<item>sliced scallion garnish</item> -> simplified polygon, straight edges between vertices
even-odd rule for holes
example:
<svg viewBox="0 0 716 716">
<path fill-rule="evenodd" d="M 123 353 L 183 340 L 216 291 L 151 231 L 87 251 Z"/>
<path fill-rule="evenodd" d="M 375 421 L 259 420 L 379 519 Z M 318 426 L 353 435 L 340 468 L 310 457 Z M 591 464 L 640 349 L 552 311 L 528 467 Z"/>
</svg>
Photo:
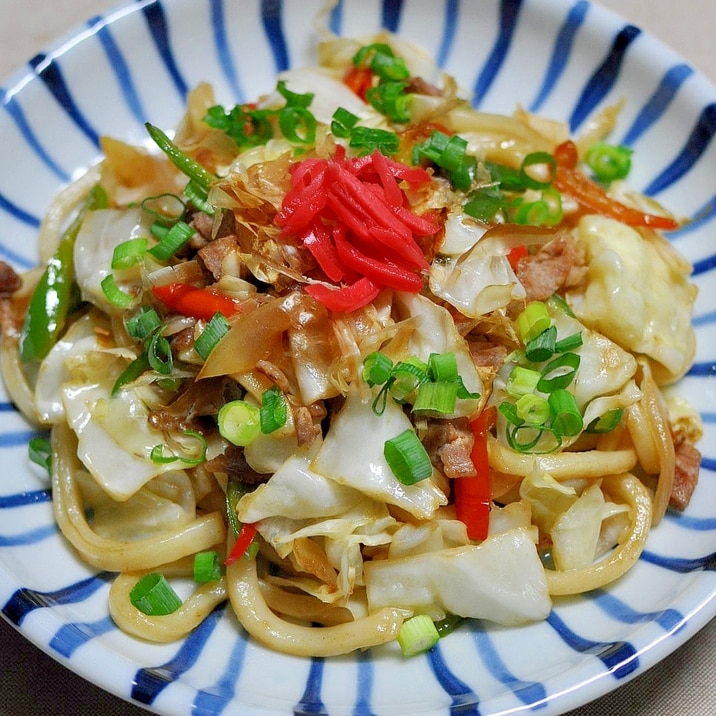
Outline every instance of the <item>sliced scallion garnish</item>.
<svg viewBox="0 0 716 716">
<path fill-rule="evenodd" d="M 217 418 L 219 433 L 227 440 L 236 446 L 246 446 L 255 440 L 261 432 L 260 408 L 243 400 L 235 400 L 225 404 L 220 408 Z"/>
<path fill-rule="evenodd" d="M 113 274 L 109 273 L 102 280 L 100 285 L 103 293 L 108 302 L 112 305 L 118 308 L 125 309 L 129 307 L 134 301 L 134 297 L 130 294 L 125 292 L 117 285 L 116 280 Z"/>
<path fill-rule="evenodd" d="M 229 330 L 229 321 L 220 313 L 216 313 L 211 319 L 194 343 L 194 348 L 198 355 L 205 361 L 210 353 Z"/>
<path fill-rule="evenodd" d="M 194 580 L 198 583 L 206 583 L 216 581 L 221 578 L 222 573 L 220 560 L 218 554 L 215 550 L 210 550 L 196 553 L 194 557 L 193 572 Z"/>
<path fill-rule="evenodd" d="M 178 610 L 182 605 L 182 601 L 163 575 L 159 573 L 153 572 L 144 575 L 130 591 L 130 602 L 136 609 L 149 616 L 161 616 L 170 614 Z"/>
<path fill-rule="evenodd" d="M 410 485 L 432 476 L 432 465 L 426 450 L 415 432 L 408 428 L 397 436 L 386 441 L 384 445 L 384 457 L 395 476 L 403 485 Z"/>
<path fill-rule="evenodd" d="M 123 242 L 117 245 L 114 250 L 111 265 L 111 269 L 124 270 L 129 268 L 142 260 L 146 251 L 148 242 L 146 238 L 134 238 Z"/>
<path fill-rule="evenodd" d="M 288 414 L 288 408 L 285 396 L 281 390 L 276 386 L 272 386 L 262 394 L 262 401 L 260 409 L 260 425 L 262 433 L 267 434 L 274 432 L 284 426 L 287 420 Z"/>
<path fill-rule="evenodd" d="M 426 652 L 435 646 L 440 638 L 440 633 L 431 618 L 428 615 L 422 614 L 407 619 L 402 625 L 397 636 L 397 640 L 405 657 L 411 657 Z"/>
<path fill-rule="evenodd" d="M 158 261 L 165 261 L 171 257 L 189 241 L 194 236 L 195 231 L 190 225 L 183 221 L 178 221 L 163 235 L 159 242 L 147 251 Z"/>
</svg>

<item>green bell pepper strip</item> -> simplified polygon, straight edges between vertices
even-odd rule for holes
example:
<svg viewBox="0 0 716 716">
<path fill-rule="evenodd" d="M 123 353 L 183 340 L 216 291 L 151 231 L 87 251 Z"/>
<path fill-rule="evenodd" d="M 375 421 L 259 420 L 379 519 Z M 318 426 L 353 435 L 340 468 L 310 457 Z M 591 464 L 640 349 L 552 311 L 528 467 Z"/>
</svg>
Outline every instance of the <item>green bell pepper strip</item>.
<svg viewBox="0 0 716 716">
<path fill-rule="evenodd" d="M 19 339 L 19 354 L 22 362 L 30 362 L 42 360 L 56 342 L 64 329 L 68 315 L 73 304 L 74 282 L 74 243 L 87 212 L 107 207 L 107 196 L 101 187 L 95 186 L 90 192 L 86 201 L 71 224 L 62 236 L 55 253 L 51 258 L 32 295 Z"/>
</svg>

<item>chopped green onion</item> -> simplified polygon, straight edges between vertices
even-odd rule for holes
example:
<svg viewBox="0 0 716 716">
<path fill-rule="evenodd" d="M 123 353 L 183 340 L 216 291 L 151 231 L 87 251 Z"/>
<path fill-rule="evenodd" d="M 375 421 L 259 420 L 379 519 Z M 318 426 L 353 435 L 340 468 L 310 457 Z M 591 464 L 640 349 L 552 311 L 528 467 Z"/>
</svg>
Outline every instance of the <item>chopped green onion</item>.
<svg viewBox="0 0 716 716">
<path fill-rule="evenodd" d="M 170 614 L 178 610 L 182 605 L 182 601 L 163 575 L 153 572 L 144 575 L 130 591 L 130 602 L 136 609 L 149 616 L 161 616 Z"/>
<path fill-rule="evenodd" d="M 524 202 L 521 200 L 517 202 L 517 210 L 514 215 L 515 222 L 522 225 L 541 226 L 554 226 L 559 224 L 563 218 L 563 213 L 561 201 L 561 195 L 555 189 L 549 188 L 542 191 L 542 198 L 531 202 Z"/>
<path fill-rule="evenodd" d="M 436 382 L 454 382 L 458 380 L 458 372 L 456 356 L 453 352 L 449 352 L 440 354 L 434 353 L 429 356 L 428 367 L 429 375 L 430 379 Z"/>
<path fill-rule="evenodd" d="M 557 330 L 555 326 L 551 325 L 536 337 L 528 342 L 525 347 L 525 356 L 529 361 L 540 362 L 547 360 L 554 355 L 555 350 Z"/>
<path fill-rule="evenodd" d="M 146 348 L 147 359 L 151 368 L 158 373 L 165 375 L 169 375 L 173 367 L 173 357 L 169 341 L 157 331 L 149 338 Z"/>
<path fill-rule="evenodd" d="M 141 340 L 145 339 L 157 329 L 161 326 L 161 320 L 155 310 L 146 306 L 142 306 L 137 314 L 126 321 L 126 328 L 129 335 L 133 338 Z"/>
<path fill-rule="evenodd" d="M 540 151 L 533 152 L 525 156 L 520 167 L 520 177 L 525 187 L 533 189 L 541 189 L 551 184 L 557 169 L 557 163 L 555 157 L 547 152 Z M 545 174 L 544 178 L 541 174 Z"/>
<path fill-rule="evenodd" d="M 422 158 L 429 160 L 445 171 L 454 186 L 458 189 L 466 191 L 470 188 L 474 174 L 476 163 L 474 157 L 466 155 L 467 141 L 457 135 L 450 136 L 442 132 L 435 130 L 425 142 L 415 145 L 413 152 L 413 163 L 418 164 Z"/>
<path fill-rule="evenodd" d="M 158 195 L 145 198 L 141 203 L 141 209 L 157 219 L 156 220 L 165 224 L 170 224 L 182 218 L 186 210 L 186 206 L 182 198 L 175 194 L 169 193 L 163 193 Z M 174 203 L 174 207 L 169 205 Z"/>
<path fill-rule="evenodd" d="M 413 411 L 417 413 L 422 412 L 432 414 L 448 415 L 454 413 L 458 391 L 458 383 L 454 381 L 450 382 L 426 382 L 419 385 L 413 407 Z"/>
<path fill-rule="evenodd" d="M 227 484 L 226 495 L 226 505 L 227 519 L 234 538 L 238 537 L 241 527 L 241 523 L 238 518 L 236 510 L 239 499 L 248 491 L 245 488 L 244 484 L 235 479 L 230 479 Z"/>
<path fill-rule="evenodd" d="M 207 201 L 208 193 L 204 191 L 203 187 L 197 184 L 194 180 L 190 180 L 186 185 L 184 189 L 184 194 L 191 202 L 196 209 L 210 216 L 215 216 L 215 208 Z"/>
<path fill-rule="evenodd" d="M 223 314 L 216 312 L 202 332 L 195 341 L 194 345 L 194 349 L 201 358 L 205 360 L 223 337 L 229 330 L 230 324 Z"/>
<path fill-rule="evenodd" d="M 597 179 L 606 183 L 619 179 L 623 179 L 630 173 L 632 149 L 622 145 L 611 145 L 601 142 L 597 142 L 588 149 L 585 158 L 585 162 L 592 170 Z"/>
<path fill-rule="evenodd" d="M 621 420 L 624 411 L 621 407 L 616 409 L 608 410 L 602 415 L 592 420 L 586 429 L 587 432 L 592 433 L 602 434 L 610 432 L 615 429 Z"/>
<path fill-rule="evenodd" d="M 362 375 L 365 382 L 371 387 L 384 384 L 390 378 L 393 367 L 393 362 L 388 356 L 379 351 L 375 351 L 367 356 L 363 363 L 363 371 Z"/>
<path fill-rule="evenodd" d="M 287 84 L 285 80 L 279 80 L 276 87 L 277 91 L 286 101 L 286 107 L 297 108 L 308 108 L 313 101 L 315 94 L 310 92 L 306 93 L 297 93 L 292 91 L 287 88 Z"/>
<path fill-rule="evenodd" d="M 47 470 L 48 473 L 51 473 L 51 444 L 49 439 L 45 436 L 38 436 L 31 437 L 28 444 L 28 455 L 30 460 L 34 463 Z"/>
<path fill-rule="evenodd" d="M 261 432 L 261 426 L 260 409 L 256 406 L 243 400 L 235 400 L 223 405 L 219 411 L 217 418 L 219 433 L 227 440 L 236 446 L 246 446 L 253 442 Z"/>
<path fill-rule="evenodd" d="M 222 573 L 220 560 L 218 554 L 215 550 L 210 550 L 197 553 L 194 557 L 193 572 L 194 580 L 198 583 L 206 583 L 219 580 Z"/>
<path fill-rule="evenodd" d="M 535 426 L 541 426 L 545 424 L 550 416 L 550 407 L 546 398 L 532 394 L 527 394 L 520 397 L 515 404 L 516 415 L 528 425 Z"/>
<path fill-rule="evenodd" d="M 567 352 L 559 355 L 544 366 L 541 372 L 541 376 L 536 389 L 545 393 L 550 393 L 556 390 L 566 388 L 574 379 L 581 360 L 578 354 L 571 352 Z"/>
<path fill-rule="evenodd" d="M 437 630 L 441 638 L 445 637 L 456 630 L 459 626 L 465 622 L 466 618 L 455 614 L 450 614 L 444 618 L 434 623 Z"/>
<path fill-rule="evenodd" d="M 409 78 L 410 74 L 404 59 L 395 55 L 391 47 L 384 43 L 373 43 L 364 46 L 355 54 L 352 61 L 355 66 L 360 67 L 369 67 L 377 76 L 383 80 L 400 80 Z"/>
<path fill-rule="evenodd" d="M 311 144 L 315 141 L 316 135 L 317 121 L 314 115 L 308 110 L 302 107 L 286 107 L 278 112 L 278 117 L 279 127 L 284 136 L 291 142 L 305 144 Z"/>
<path fill-rule="evenodd" d="M 206 454 L 208 447 L 206 439 L 198 432 L 191 430 L 187 430 L 182 433 L 189 437 L 195 438 L 199 441 L 201 449 L 201 454 L 197 457 L 187 457 L 175 454 L 164 456 L 164 446 L 160 444 L 154 446 L 150 454 L 150 458 L 154 463 L 161 464 L 168 464 L 177 461 L 179 461 L 189 466 L 195 466 L 203 463 L 206 459 Z"/>
<path fill-rule="evenodd" d="M 507 207 L 507 199 L 501 190 L 495 187 L 484 187 L 475 191 L 470 194 L 468 200 L 463 206 L 463 211 L 471 217 L 483 222 L 488 222 L 494 218 L 500 211 L 504 211 Z"/>
<path fill-rule="evenodd" d="M 403 485 L 411 485 L 432 475 L 433 468 L 426 450 L 414 431 L 409 428 L 397 436 L 386 441 L 384 445 L 384 457 L 395 476 Z"/>
<path fill-rule="evenodd" d="M 269 434 L 284 426 L 287 420 L 288 412 L 287 401 L 282 391 L 277 386 L 273 386 L 262 393 L 262 402 L 259 410 L 260 414 L 260 428 L 262 433 Z"/>
<path fill-rule="evenodd" d="M 571 317 L 575 317 L 573 312 L 563 296 L 555 293 L 547 300 L 547 304 L 552 308 L 560 311 L 566 315 Z"/>
<path fill-rule="evenodd" d="M 520 171 L 504 165 L 497 164 L 490 162 L 484 162 L 484 166 L 488 170 L 491 179 L 502 191 L 511 192 L 523 192 L 527 188 L 522 179 Z"/>
<path fill-rule="evenodd" d="M 548 401 L 553 415 L 551 422 L 552 429 L 558 436 L 575 436 L 583 429 L 583 420 L 575 399 L 574 395 L 565 389 L 557 389 L 550 393 L 548 397 Z"/>
<path fill-rule="evenodd" d="M 551 325 L 551 319 L 546 304 L 540 301 L 531 301 L 526 306 L 524 310 L 517 316 L 516 323 L 522 341 L 526 344 L 535 338 L 544 331 Z"/>
<path fill-rule="evenodd" d="M 148 242 L 146 238 L 134 238 L 123 242 L 117 245 L 114 250 L 110 268 L 121 270 L 127 269 L 141 261 L 146 251 Z"/>
<path fill-rule="evenodd" d="M 335 137 L 344 138 L 350 137 L 352 131 L 360 118 L 343 107 L 339 107 L 333 114 L 331 125 L 331 131 Z"/>
<path fill-rule="evenodd" d="M 428 380 L 427 370 L 420 365 L 409 360 L 398 362 L 393 369 L 391 376 L 390 393 L 395 400 L 399 402 L 405 401 L 420 385 Z"/>
<path fill-rule="evenodd" d="M 132 304 L 134 297 L 120 289 L 116 282 L 114 275 L 110 273 L 105 276 L 100 283 L 102 291 L 105 297 L 110 304 L 118 308 L 126 309 Z"/>
<path fill-rule="evenodd" d="M 541 372 L 520 366 L 515 366 L 508 377 L 506 385 L 506 391 L 511 395 L 515 397 L 520 397 L 534 392 L 541 377 Z"/>
<path fill-rule="evenodd" d="M 194 236 L 195 231 L 190 225 L 183 221 L 177 221 L 166 233 L 157 244 L 150 248 L 148 251 L 153 257 L 159 261 L 165 261 L 171 257 L 189 241 Z"/>
<path fill-rule="evenodd" d="M 163 151 L 174 165 L 184 174 L 201 186 L 208 192 L 210 186 L 217 178 L 197 162 L 189 157 L 174 144 L 163 131 L 149 123 L 145 123 L 146 129 L 159 148 Z"/>
<path fill-rule="evenodd" d="M 402 625 L 397 636 L 397 640 L 405 657 L 411 657 L 425 652 L 433 648 L 440 638 L 438 630 L 432 620 L 428 615 L 422 614 L 407 619 Z"/>
<path fill-rule="evenodd" d="M 354 149 L 360 150 L 360 154 L 369 154 L 376 149 L 386 155 L 393 155 L 398 151 L 400 144 L 399 137 L 393 132 L 378 128 L 372 128 L 361 126 L 355 126 L 352 131 L 349 142 L 349 146 Z"/>
<path fill-rule="evenodd" d="M 410 121 L 410 106 L 413 94 L 404 92 L 408 85 L 405 81 L 385 81 L 374 87 L 369 88 L 366 92 L 366 99 L 376 110 L 393 122 L 404 123 Z"/>
<path fill-rule="evenodd" d="M 273 127 L 269 118 L 276 113 L 271 110 L 247 110 L 244 106 L 237 105 L 227 113 L 222 105 L 216 105 L 209 108 L 204 118 L 204 122 L 211 127 L 223 131 L 236 142 L 240 148 L 262 146 L 273 137 Z"/>
<path fill-rule="evenodd" d="M 570 351 L 580 347 L 583 345 L 583 340 L 581 331 L 564 338 L 556 342 L 555 349 L 558 353 Z"/>
<path fill-rule="evenodd" d="M 124 386 L 132 383 L 150 368 L 149 361 L 146 352 L 143 352 L 129 364 L 125 370 L 120 375 L 115 382 L 110 395 L 116 395 Z"/>
</svg>

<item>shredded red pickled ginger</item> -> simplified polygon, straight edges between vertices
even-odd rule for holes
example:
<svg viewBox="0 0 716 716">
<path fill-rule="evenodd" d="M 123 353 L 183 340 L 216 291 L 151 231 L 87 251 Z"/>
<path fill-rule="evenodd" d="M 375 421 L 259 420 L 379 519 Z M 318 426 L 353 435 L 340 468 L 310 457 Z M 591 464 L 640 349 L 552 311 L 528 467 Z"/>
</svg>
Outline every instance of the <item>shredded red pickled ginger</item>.
<svg viewBox="0 0 716 716">
<path fill-rule="evenodd" d="M 384 287 L 416 293 L 423 288 L 423 273 L 430 267 L 416 238 L 434 235 L 440 227 L 432 218 L 414 214 L 399 182 L 405 182 L 413 189 L 430 181 L 430 174 L 422 168 L 406 166 L 385 156 L 378 151 L 363 157 L 347 158 L 341 147 L 331 159 L 309 158 L 292 166 L 291 186 L 274 221 L 286 234 L 297 237 L 310 252 L 329 281 L 307 285 L 305 291 L 332 310 L 349 312 L 370 303 Z"/>
</svg>

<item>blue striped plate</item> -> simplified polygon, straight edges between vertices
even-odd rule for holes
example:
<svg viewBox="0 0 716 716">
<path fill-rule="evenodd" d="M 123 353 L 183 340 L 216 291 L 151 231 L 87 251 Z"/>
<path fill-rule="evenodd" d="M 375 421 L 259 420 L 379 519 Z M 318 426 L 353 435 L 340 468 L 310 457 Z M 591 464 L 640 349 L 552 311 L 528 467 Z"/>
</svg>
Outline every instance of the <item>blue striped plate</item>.
<svg viewBox="0 0 716 716">
<path fill-rule="evenodd" d="M 473 94 L 476 107 L 510 113 L 516 105 L 567 121 L 576 133 L 594 110 L 626 98 L 614 138 L 635 148 L 632 184 L 693 221 L 670 237 L 694 264 L 699 293 L 695 321 L 699 344 L 695 366 L 682 381 L 681 392 L 702 412 L 705 426 L 701 483 L 686 514 L 669 516 L 651 535 L 646 552 L 634 570 L 612 587 L 581 598 L 558 601 L 546 622 L 518 629 L 500 629 L 476 622 L 460 630 L 423 657 L 397 661 L 379 650 L 340 659 L 299 659 L 267 652 L 246 637 L 226 610 L 217 610 L 184 642 L 160 646 L 141 643 L 118 632 L 108 617 L 106 601 L 111 575 L 93 573 L 73 555 L 54 527 L 48 484 L 28 463 L 25 446 L 32 432 L 5 397 L 0 394 L 0 449 L 4 466 L 0 489 L 0 609 L 30 639 L 68 667 L 110 691 L 160 713 L 182 715 L 322 713 L 358 715 L 412 713 L 439 714 L 560 713 L 600 696 L 653 665 L 690 637 L 716 613 L 716 390 L 712 376 L 716 368 L 716 313 L 714 221 L 716 182 L 716 90 L 666 47 L 611 14 L 582 0 L 340 0 L 328 18 L 332 30 L 343 35 L 367 34 L 383 26 L 421 44 Z M 44 210 L 56 190 L 99 157 L 98 138 L 103 133 L 143 143 L 145 120 L 171 129 L 178 122 L 189 87 L 210 80 L 223 103 L 247 100 L 273 88 L 275 74 L 288 66 L 313 62 L 315 37 L 312 20 L 323 0 L 137 0 L 105 16 L 92 18 L 72 36 L 38 56 L 0 88 L 0 134 L 3 138 L 3 160 L 0 166 L 0 256 L 22 270 L 36 262 L 36 232 Z"/>
</svg>

